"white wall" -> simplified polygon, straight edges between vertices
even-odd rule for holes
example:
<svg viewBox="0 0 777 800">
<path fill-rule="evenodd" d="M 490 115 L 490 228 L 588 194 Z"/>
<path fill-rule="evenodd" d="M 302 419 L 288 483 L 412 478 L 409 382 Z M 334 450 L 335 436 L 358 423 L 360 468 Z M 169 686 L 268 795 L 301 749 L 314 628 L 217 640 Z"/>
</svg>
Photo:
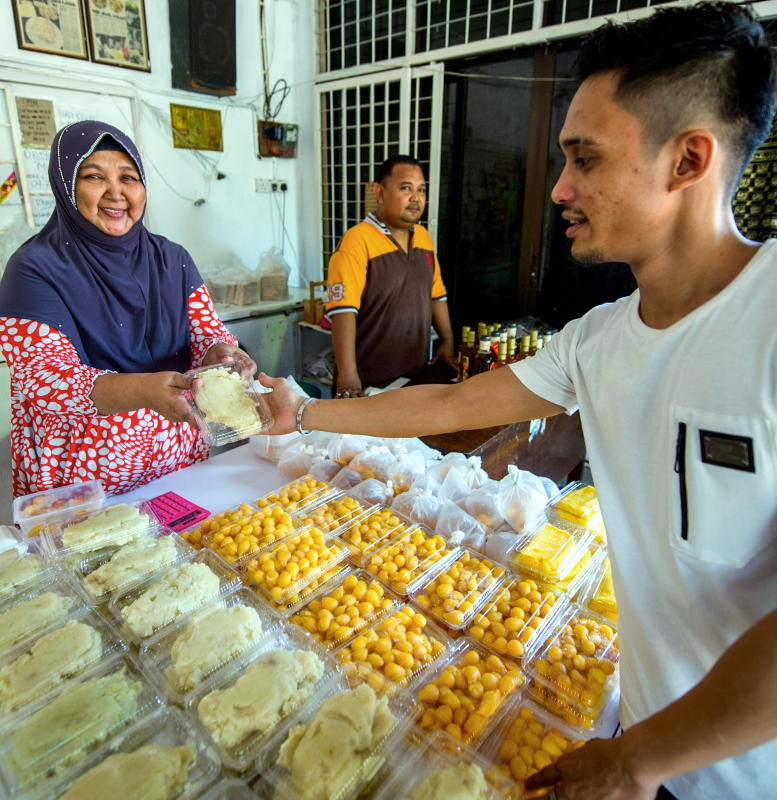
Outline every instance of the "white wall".
<svg viewBox="0 0 777 800">
<path fill-rule="evenodd" d="M 314 143 L 313 16 L 309 0 L 267 0 L 266 11 L 271 84 L 284 77 L 292 88 L 277 120 L 299 124 L 298 159 L 260 159 L 256 157 L 255 122 L 263 109 L 262 78 L 257 1 L 237 0 L 237 97 L 219 98 L 170 89 L 170 35 L 167 3 L 162 0 L 146 0 L 151 73 L 144 73 L 18 49 L 11 2 L 0 2 L 0 71 L 16 95 L 66 100 L 78 97 L 78 106 L 94 109 L 94 116 L 129 116 L 122 128 L 133 133 L 145 162 L 148 184 L 147 226 L 188 248 L 203 271 L 233 255 L 249 267 L 255 266 L 263 250 L 282 244 L 280 198 L 255 192 L 255 178 L 276 178 L 287 182 L 285 257 L 292 268 L 291 285 L 305 285 L 309 279 L 320 279 L 320 248 L 317 240 Z M 200 152 L 209 165 L 188 151 L 173 149 L 169 121 L 169 102 L 221 109 L 224 140 L 224 153 Z M 110 95 L 129 91 L 135 119 L 126 110 L 127 102 Z M 0 212 L 0 229 L 11 216 Z M 197 208 L 192 203 L 200 197 L 207 201 Z M 228 176 L 217 182 L 216 169 Z M 50 82 L 59 83 L 68 89 L 51 88 Z"/>
</svg>

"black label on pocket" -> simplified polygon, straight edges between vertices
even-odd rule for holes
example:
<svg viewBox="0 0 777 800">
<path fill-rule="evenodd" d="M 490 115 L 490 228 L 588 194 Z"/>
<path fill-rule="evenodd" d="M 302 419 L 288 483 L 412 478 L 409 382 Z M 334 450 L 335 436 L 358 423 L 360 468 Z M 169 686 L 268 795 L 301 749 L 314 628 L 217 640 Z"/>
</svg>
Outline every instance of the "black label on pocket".
<svg viewBox="0 0 777 800">
<path fill-rule="evenodd" d="M 705 463 L 755 473 L 753 446 L 753 441 L 751 437 L 731 435 L 704 430 L 700 430 L 701 459 Z"/>
</svg>

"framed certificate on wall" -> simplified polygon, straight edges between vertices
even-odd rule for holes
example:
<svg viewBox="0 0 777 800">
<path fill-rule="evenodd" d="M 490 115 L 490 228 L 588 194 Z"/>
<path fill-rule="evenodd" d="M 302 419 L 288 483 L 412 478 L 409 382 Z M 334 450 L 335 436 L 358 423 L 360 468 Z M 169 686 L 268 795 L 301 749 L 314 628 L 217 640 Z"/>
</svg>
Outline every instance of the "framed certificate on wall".
<svg viewBox="0 0 777 800">
<path fill-rule="evenodd" d="M 85 4 L 89 33 L 92 61 L 109 65 L 146 71 L 150 70 L 144 0 L 86 0 Z"/>
<path fill-rule="evenodd" d="M 12 0 L 18 44 L 21 49 L 60 55 L 82 59 L 88 59 L 84 19 L 80 0 Z"/>
</svg>

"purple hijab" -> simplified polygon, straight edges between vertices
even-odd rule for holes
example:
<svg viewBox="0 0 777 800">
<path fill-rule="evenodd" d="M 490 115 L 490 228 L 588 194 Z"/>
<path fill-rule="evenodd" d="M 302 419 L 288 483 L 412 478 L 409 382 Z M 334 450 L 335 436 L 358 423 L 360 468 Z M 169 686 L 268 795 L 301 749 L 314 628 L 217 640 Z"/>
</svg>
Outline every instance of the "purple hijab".
<svg viewBox="0 0 777 800">
<path fill-rule="evenodd" d="M 140 219 L 122 236 L 112 236 L 99 230 L 78 212 L 75 197 L 76 176 L 81 163 L 97 149 L 124 149 L 135 163 L 145 186 L 146 182 L 142 162 L 133 141 L 113 126 L 95 121 L 85 121 L 66 126 L 57 133 L 52 144 L 49 166 L 49 178 L 57 206 L 45 227 L 10 256 L 0 283 L 0 316 L 23 318 L 43 322 L 67 336 L 75 347 L 84 365 L 123 373 L 171 370 L 184 371 L 190 367 L 189 327 L 187 302 L 189 295 L 203 283 L 190 254 L 182 247 L 147 231 Z M 105 137 L 115 140 L 119 147 L 106 147 Z"/>
</svg>

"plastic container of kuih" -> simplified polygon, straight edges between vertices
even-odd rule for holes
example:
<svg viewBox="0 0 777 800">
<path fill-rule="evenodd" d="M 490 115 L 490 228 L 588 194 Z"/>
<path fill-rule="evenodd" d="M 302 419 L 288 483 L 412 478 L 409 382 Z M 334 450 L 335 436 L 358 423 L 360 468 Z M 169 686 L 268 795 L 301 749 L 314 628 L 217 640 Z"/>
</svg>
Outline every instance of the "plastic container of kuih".
<svg viewBox="0 0 777 800">
<path fill-rule="evenodd" d="M 341 492 L 323 500 L 314 506 L 310 506 L 294 514 L 294 518 L 297 524 L 304 525 L 312 524 L 327 532 L 335 532 L 345 524 L 361 518 L 368 514 L 373 507 L 366 507 L 358 500 Z"/>
<path fill-rule="evenodd" d="M 479 749 L 483 756 L 496 765 L 502 773 L 516 781 L 523 788 L 525 779 L 554 763 L 563 755 L 581 747 L 590 735 L 568 725 L 542 707 L 531 701 L 522 691 L 509 699 L 506 703 L 487 739 Z"/>
<path fill-rule="evenodd" d="M 294 626 L 273 629 L 255 648 L 228 668 L 212 675 L 187 697 L 187 705 L 207 739 L 214 745 L 224 766 L 240 773 L 252 770 L 260 751 L 286 719 L 310 700 L 324 683 L 338 673 L 337 662 L 328 651 Z"/>
<path fill-rule="evenodd" d="M 411 723 L 408 704 L 405 696 L 379 697 L 366 683 L 352 688 L 342 677 L 335 676 L 290 719 L 264 749 L 256 761 L 269 796 L 279 800 L 352 800 L 361 795 L 369 796 L 376 778 L 388 755 L 403 738 Z"/>
<path fill-rule="evenodd" d="M 83 607 L 87 607 L 91 605 L 87 597 L 70 577 L 57 568 L 45 571 L 39 578 L 8 597 L 0 604 L 0 655 L 21 645 L 29 639 L 33 638 L 62 623 L 70 614 Z"/>
<path fill-rule="evenodd" d="M 180 705 L 186 705 L 190 694 L 207 679 L 234 663 L 259 646 L 265 637 L 270 637 L 282 618 L 251 590 L 243 587 L 181 621 L 166 628 L 143 643 L 140 653 L 144 660 L 149 660 L 163 679 L 163 687 L 169 700 Z"/>
<path fill-rule="evenodd" d="M 300 526 L 295 523 L 288 511 L 277 505 L 273 505 L 253 510 L 245 516 L 230 523 L 224 524 L 201 538 L 201 545 L 216 552 L 229 563 L 234 565 L 252 558 L 254 554 L 292 534 Z"/>
<path fill-rule="evenodd" d="M 121 546 L 110 554 L 102 551 L 90 555 L 86 555 L 73 565 L 72 571 L 86 593 L 97 603 L 107 602 L 112 595 L 122 593 L 135 584 L 146 580 L 154 574 L 175 564 L 182 563 L 194 556 L 195 550 L 176 534 L 156 531 L 150 536 L 141 538 Z"/>
<path fill-rule="evenodd" d="M 511 566 L 525 574 L 531 576 L 540 584 L 552 585 L 564 580 L 579 563 L 592 543 L 592 533 L 586 529 L 564 521 L 550 522 L 544 521 L 532 530 L 527 536 L 519 538 L 507 557 Z"/>
<path fill-rule="evenodd" d="M 593 540 L 569 572 L 562 579 L 555 581 L 544 581 L 538 578 L 538 584 L 542 590 L 550 590 L 565 594 L 573 598 L 578 592 L 590 579 L 591 575 L 600 564 L 605 555 L 604 549 Z"/>
<path fill-rule="evenodd" d="M 524 663 L 528 661 L 533 651 L 542 641 L 542 634 L 547 623 L 566 600 L 553 591 L 541 590 L 533 579 L 517 575 L 499 587 L 478 612 L 474 613 L 466 632 L 470 637 L 496 654 Z"/>
<path fill-rule="evenodd" d="M 417 701 L 416 724 L 425 732 L 442 730 L 457 740 L 475 746 L 484 739 L 504 702 L 524 684 L 525 676 L 518 664 L 491 653 L 465 637 L 457 641 L 449 653 L 414 683 L 412 690 Z"/>
<path fill-rule="evenodd" d="M 6 721 L 0 729 L 0 777 L 7 797 L 42 800 L 52 797 L 53 782 L 68 779 L 79 766 L 104 743 L 138 721 L 161 708 L 163 701 L 134 660 L 127 655 L 101 661 L 98 667 L 66 683 L 56 695 L 42 699 Z"/>
<path fill-rule="evenodd" d="M 617 629 L 611 621 L 575 603 L 566 607 L 558 620 L 557 628 L 545 641 L 527 668 L 527 673 L 532 681 L 529 691 L 533 699 L 570 724 L 586 730 L 593 728 L 603 709 L 617 688 L 619 655 Z"/>
<path fill-rule="evenodd" d="M 82 606 L 59 623 L 49 627 L 39 635 L 0 655 L 0 719 L 4 719 L 58 690 L 64 682 L 89 670 L 99 662 L 125 652 L 128 647 L 106 618 L 94 608 Z"/>
<path fill-rule="evenodd" d="M 339 492 L 324 481 L 317 480 L 308 474 L 303 476 L 287 484 L 257 500 L 257 506 L 262 507 L 275 504 L 279 505 L 290 513 L 295 513 L 305 508 L 320 504 L 325 498 L 333 496 Z"/>
<path fill-rule="evenodd" d="M 583 586 L 577 596 L 577 602 L 602 616 L 607 618 L 617 625 L 618 619 L 618 611 L 612 579 L 611 565 L 609 557 L 605 556 L 592 573 L 585 586 Z"/>
<path fill-rule="evenodd" d="M 199 386 L 190 393 L 190 401 L 194 418 L 205 439 L 212 444 L 221 445 L 242 440 L 272 427 L 273 419 L 266 399 L 263 394 L 254 391 L 252 378 L 243 378 L 233 364 L 223 364 L 190 370 L 186 375 L 199 379 Z"/>
<path fill-rule="evenodd" d="M 77 521 L 66 522 L 61 525 L 46 525 L 42 534 L 43 547 L 49 558 L 70 569 L 86 556 L 110 556 L 120 547 L 140 539 L 157 535 L 163 531 L 150 507 L 144 499 L 130 502 L 108 505 L 99 510 L 85 515 Z"/>
<path fill-rule="evenodd" d="M 399 598 L 367 572 L 360 570 L 346 574 L 342 579 L 325 585 L 303 606 L 290 616 L 289 620 L 330 649 L 335 649 L 348 641 L 351 637 L 377 620 L 398 609 L 400 604 Z"/>
<path fill-rule="evenodd" d="M 76 774 L 56 786 L 57 800 L 78 800 L 83 797 L 126 798 L 166 797 L 170 800 L 199 797 L 201 791 L 215 780 L 219 773 L 219 765 L 213 753 L 195 727 L 178 709 L 164 709 L 141 720 L 123 735 L 110 740 L 81 763 Z"/>
<path fill-rule="evenodd" d="M 337 533 L 349 547 L 351 560 L 362 567 L 369 561 L 373 554 L 390 542 L 404 535 L 415 524 L 408 521 L 389 508 L 382 506 L 373 506 L 366 515 L 345 524 Z"/>
<path fill-rule="evenodd" d="M 122 634 L 133 644 L 138 645 L 168 625 L 205 606 L 219 600 L 239 586 L 240 576 L 213 552 L 205 550 L 197 553 L 189 560 L 168 569 L 139 584 L 135 584 L 126 591 L 113 597 L 108 606 L 110 612 L 118 621 Z"/>
<path fill-rule="evenodd" d="M 440 731 L 417 742 L 406 741 L 396 742 L 387 756 L 386 763 L 376 778 L 377 790 L 371 800 L 414 800 L 418 798 L 437 797 L 441 798 L 458 797 L 474 798 L 478 800 L 518 800 L 514 782 L 475 750 Z"/>
<path fill-rule="evenodd" d="M 602 543 L 605 538 L 605 530 L 595 486 L 578 481 L 569 484 L 558 494 L 551 498 L 547 504 L 546 509 L 549 514 L 558 518 L 591 530 L 597 542 Z"/>
<path fill-rule="evenodd" d="M 412 606 L 405 605 L 387 617 L 382 618 L 363 630 L 334 653 L 353 683 L 366 682 L 379 694 L 395 694 L 398 689 L 409 687 L 415 679 L 451 649 L 452 643 L 447 633 Z"/>
<path fill-rule="evenodd" d="M 90 481 L 44 490 L 27 495 L 15 498 L 13 502 L 13 519 L 15 524 L 19 526 L 22 532 L 30 536 L 37 536 L 46 525 L 56 526 L 98 510 L 104 505 L 105 497 L 102 481 L 96 480 Z"/>
<path fill-rule="evenodd" d="M 18 546 L 22 549 L 12 547 L 0 552 L 0 604 L 20 590 L 41 579 L 49 568 L 37 548 L 38 539 L 26 541 Z"/>
<path fill-rule="evenodd" d="M 256 800 L 257 794 L 249 788 L 245 781 L 237 778 L 231 778 L 229 779 L 223 779 L 206 790 L 202 793 L 196 795 L 196 800 Z"/>
<path fill-rule="evenodd" d="M 245 581 L 277 604 L 287 604 L 291 597 L 299 594 L 313 580 L 321 576 L 347 557 L 348 550 L 339 539 L 312 526 L 300 530 L 276 544 L 256 554 L 245 563 L 242 573 Z"/>
<path fill-rule="evenodd" d="M 475 614 L 498 589 L 503 582 L 507 571 L 505 567 L 486 558 L 482 554 L 469 549 L 463 548 L 456 559 L 433 577 L 416 588 L 412 597 L 413 602 L 445 626 L 458 631 L 465 629 Z"/>
<path fill-rule="evenodd" d="M 284 617 L 287 618 L 304 606 L 310 600 L 325 586 L 334 585 L 343 580 L 354 569 L 346 559 L 338 562 L 303 586 L 298 591 L 279 602 L 265 596 L 270 605 Z M 243 570 L 244 581 L 250 586 L 250 579 Z"/>
</svg>

